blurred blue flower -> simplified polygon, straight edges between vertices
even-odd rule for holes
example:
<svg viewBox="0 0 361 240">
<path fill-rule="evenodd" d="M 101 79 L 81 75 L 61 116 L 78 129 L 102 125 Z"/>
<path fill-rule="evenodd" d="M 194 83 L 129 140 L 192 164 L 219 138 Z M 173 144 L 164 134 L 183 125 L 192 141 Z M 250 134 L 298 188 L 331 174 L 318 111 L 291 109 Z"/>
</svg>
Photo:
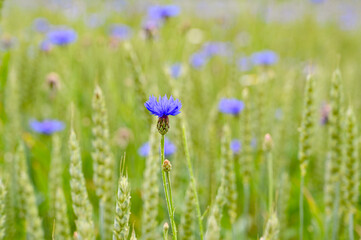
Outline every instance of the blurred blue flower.
<svg viewBox="0 0 361 240">
<path fill-rule="evenodd" d="M 277 108 L 275 111 L 275 118 L 278 120 L 282 120 L 283 116 L 283 112 L 281 108 Z"/>
<path fill-rule="evenodd" d="M 46 39 L 42 41 L 39 45 L 40 50 L 44 51 L 45 52 L 49 52 L 52 48 L 53 46 L 49 40 Z"/>
<path fill-rule="evenodd" d="M 180 14 L 180 10 L 179 6 L 173 5 L 155 5 L 148 8 L 148 18 L 158 21 L 162 21 L 167 19 L 171 17 L 174 17 Z"/>
<path fill-rule="evenodd" d="M 160 24 L 157 20 L 147 19 L 143 22 L 142 27 L 143 29 L 147 38 L 150 39 L 154 38 L 157 35 L 159 27 L 160 27 Z"/>
<path fill-rule="evenodd" d="M 324 2 L 326 0 L 310 0 L 311 3 L 316 4 L 320 4 Z"/>
<path fill-rule="evenodd" d="M 115 24 L 110 27 L 110 34 L 111 36 L 116 38 L 120 40 L 124 40 L 128 39 L 131 35 L 131 28 L 123 24 Z"/>
<path fill-rule="evenodd" d="M 158 102 L 156 97 L 152 96 L 150 96 L 148 101 L 144 104 L 147 110 L 151 112 L 151 114 L 158 116 L 159 118 L 163 118 L 169 115 L 175 116 L 179 114 L 182 106 L 181 102 L 177 99 L 174 100 L 172 96 L 168 99 L 166 94 L 164 97 L 159 96 Z"/>
<path fill-rule="evenodd" d="M 231 99 L 224 98 L 220 100 L 219 105 L 219 111 L 226 114 L 238 115 L 244 108 L 244 104 L 242 101 L 233 98 Z"/>
<path fill-rule="evenodd" d="M 206 64 L 208 60 L 206 56 L 203 52 L 197 52 L 193 54 L 192 54 L 190 58 L 190 63 L 195 69 L 199 69 Z"/>
<path fill-rule="evenodd" d="M 170 69 L 170 73 L 171 77 L 174 77 L 172 78 L 176 79 L 181 75 L 182 71 L 182 64 L 180 63 L 175 63 L 171 65 L 169 71 Z"/>
<path fill-rule="evenodd" d="M 38 121 L 34 120 L 30 121 L 30 126 L 35 132 L 47 135 L 50 135 L 54 133 L 55 132 L 61 131 L 65 128 L 65 124 L 63 122 L 56 120 L 50 120 L 49 119 L 42 121 Z"/>
<path fill-rule="evenodd" d="M 251 147 L 255 149 L 257 148 L 257 138 L 255 137 L 253 137 L 251 141 Z"/>
<path fill-rule="evenodd" d="M 348 31 L 356 29 L 359 25 L 359 18 L 357 13 L 351 8 L 347 8 L 342 14 L 340 17 L 339 21 L 340 27 L 343 30 Z"/>
<path fill-rule="evenodd" d="M 97 13 L 94 13 L 90 15 L 85 19 L 85 24 L 90 28 L 96 28 L 104 24 L 105 22 L 105 20 L 103 16 Z"/>
<path fill-rule="evenodd" d="M 202 52 L 208 57 L 212 57 L 216 55 L 225 56 L 229 55 L 231 53 L 228 44 L 223 42 L 207 42 L 203 45 L 202 50 Z"/>
<path fill-rule="evenodd" d="M 270 50 L 263 50 L 265 51 L 256 52 L 252 54 L 251 58 L 254 65 L 261 65 L 266 66 L 275 64 L 278 60 L 278 55 L 274 52 Z"/>
<path fill-rule="evenodd" d="M 248 71 L 252 69 L 252 64 L 249 58 L 247 57 L 241 57 L 238 61 L 237 63 L 238 67 L 239 70 L 243 72 Z"/>
<path fill-rule="evenodd" d="M 36 29 L 36 31 L 41 33 L 45 33 L 49 31 L 51 26 L 50 25 L 50 24 L 47 19 L 43 18 L 36 18 L 33 22 L 33 27 L 35 31 Z"/>
<path fill-rule="evenodd" d="M 167 138 L 165 138 L 164 145 L 164 153 L 166 157 L 170 156 L 176 152 L 176 146 Z M 145 142 L 138 150 L 138 154 L 143 157 L 147 157 L 149 154 L 150 150 L 150 146 L 149 142 Z"/>
<path fill-rule="evenodd" d="M 77 34 L 73 29 L 65 28 L 60 28 L 62 29 L 53 30 L 49 32 L 48 31 L 47 38 L 52 44 L 57 45 L 63 46 L 69 44 L 73 42 L 77 39 Z"/>
<path fill-rule="evenodd" d="M 236 154 L 240 153 L 241 149 L 242 145 L 241 147 L 241 142 L 237 139 L 233 139 L 230 144 L 230 147 L 233 153 Z"/>
</svg>

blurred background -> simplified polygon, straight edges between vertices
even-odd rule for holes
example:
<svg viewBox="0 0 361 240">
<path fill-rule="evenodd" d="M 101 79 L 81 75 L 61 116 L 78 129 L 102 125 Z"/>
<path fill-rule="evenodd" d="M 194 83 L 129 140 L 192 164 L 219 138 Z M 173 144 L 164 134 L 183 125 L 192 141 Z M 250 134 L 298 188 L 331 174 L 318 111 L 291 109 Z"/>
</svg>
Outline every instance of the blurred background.
<svg viewBox="0 0 361 240">
<path fill-rule="evenodd" d="M 265 223 L 263 212 L 267 194 L 262 190 L 267 187 L 259 177 L 262 167 L 262 141 L 265 134 L 270 133 L 274 140 L 275 182 L 281 183 L 281 176 L 285 173 L 290 177 L 290 198 L 287 204 L 282 235 L 282 239 L 297 239 L 298 223 L 298 193 L 299 179 L 298 142 L 306 75 L 310 73 L 316 78 L 315 127 L 312 159 L 306 181 L 311 197 L 307 200 L 314 206 L 305 210 L 307 239 L 318 239 L 321 234 L 319 220 L 323 207 L 324 166 L 327 153 L 327 123 L 330 86 L 332 73 L 338 66 L 342 73 L 345 105 L 353 105 L 357 119 L 361 119 L 360 83 L 361 69 L 361 2 L 328 0 L 282 1 L 148 1 L 5 0 L 2 7 L 0 31 L 0 104 L 1 162 L 5 162 L 7 152 L 12 152 L 20 138 L 25 142 L 28 163 L 47 239 L 51 236 L 52 224 L 48 212 L 47 193 L 52 144 L 51 136 L 32 127 L 32 122 L 55 119 L 65 124 L 60 134 L 62 140 L 63 182 L 67 203 L 71 205 L 69 178 L 69 155 L 67 146 L 70 130 L 70 104 L 75 106 L 74 126 L 80 142 L 84 173 L 90 198 L 98 217 L 92 166 L 92 95 L 97 84 L 102 88 L 107 106 L 112 149 L 118 168 L 122 157 L 126 152 L 126 170 L 132 190 L 132 210 L 131 221 L 141 233 L 142 189 L 145 158 L 141 148 L 148 140 L 152 122 L 143 105 L 150 95 L 172 95 L 180 99 L 183 105 L 181 113 L 187 122 L 193 166 L 198 183 L 201 207 L 204 212 L 214 198 L 219 181 L 221 128 L 227 122 L 232 127 L 232 139 L 243 141 L 238 119 L 219 112 L 218 105 L 221 98 L 236 98 L 242 100 L 242 92 L 247 88 L 250 98 L 253 158 L 255 162 L 252 213 L 255 219 L 249 234 L 254 240 L 262 234 Z M 189 180 L 179 129 L 179 117 L 170 117 L 170 129 L 167 136 L 176 149 L 169 157 L 173 165 L 173 179 L 177 222 L 180 218 L 185 189 Z M 152 13 L 152 6 L 173 5 L 164 15 Z M 165 203 L 161 201 L 159 223 L 167 218 Z M 236 170 L 238 189 L 242 192 L 241 171 Z M 361 215 L 357 214 L 355 221 L 361 234 Z M 69 218 L 73 219 L 73 213 L 69 207 Z M 230 229 L 229 223 L 225 221 L 225 229 Z M 73 231 L 75 226 L 71 220 Z"/>
</svg>

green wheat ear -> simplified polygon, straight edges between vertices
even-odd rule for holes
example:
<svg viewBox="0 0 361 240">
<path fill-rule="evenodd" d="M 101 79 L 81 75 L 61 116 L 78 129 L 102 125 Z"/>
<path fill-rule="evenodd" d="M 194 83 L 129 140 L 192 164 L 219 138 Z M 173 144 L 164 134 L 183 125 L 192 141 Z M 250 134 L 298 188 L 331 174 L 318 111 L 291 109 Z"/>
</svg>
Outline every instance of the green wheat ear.
<svg viewBox="0 0 361 240">
<path fill-rule="evenodd" d="M 196 214 L 194 210 L 196 205 L 195 200 L 194 192 L 193 190 L 192 183 L 189 183 L 186 193 L 186 195 L 184 205 L 185 206 L 182 216 L 181 214 L 180 235 L 180 239 L 185 240 L 190 240 L 194 239 L 194 233 L 195 227 L 197 224 L 196 218 Z"/>
<path fill-rule="evenodd" d="M 344 159 L 343 165 L 342 178 L 342 199 L 344 210 L 348 215 L 355 212 L 357 207 L 357 203 L 359 194 L 359 175 L 359 160 L 358 145 L 357 132 L 356 119 L 353 112 L 352 108 L 349 108 L 346 115 L 346 142 L 345 146 L 346 150 L 346 155 Z"/>
<path fill-rule="evenodd" d="M 329 154 L 328 167 L 330 172 L 327 177 L 328 182 L 325 183 L 331 187 L 324 188 L 328 191 L 325 194 L 325 200 L 326 214 L 329 218 L 331 216 L 334 201 L 336 196 L 336 183 L 339 182 L 339 176 L 341 167 L 342 149 L 343 142 L 342 139 L 342 89 L 341 74 L 338 68 L 333 74 L 331 86 L 330 101 L 329 129 Z"/>
<path fill-rule="evenodd" d="M 314 79 L 312 76 L 308 76 L 306 83 L 305 96 L 302 121 L 300 132 L 300 137 L 299 156 L 301 175 L 306 176 L 307 168 L 311 154 L 311 137 L 313 130 L 314 125 L 313 121 L 314 111 Z"/>
<path fill-rule="evenodd" d="M 62 185 L 58 186 L 56 190 L 54 210 L 55 215 L 55 219 L 54 236 L 56 236 L 55 240 L 56 239 L 63 240 L 69 240 L 71 239 L 70 234 L 70 227 L 68 218 L 67 213 L 67 207 L 65 198 L 63 190 L 61 186 Z"/>
<path fill-rule="evenodd" d="M 113 240 L 120 240 L 127 239 L 129 234 L 129 225 L 131 197 L 130 194 L 130 188 L 128 183 L 128 179 L 125 177 L 120 177 L 118 185 L 117 201 L 116 202 L 115 214 L 113 234 Z"/>
<path fill-rule="evenodd" d="M 56 216 L 55 215 L 55 208 L 57 193 L 57 188 L 62 185 L 62 169 L 63 171 L 61 152 L 61 144 L 60 137 L 56 134 L 52 136 L 52 147 L 51 160 L 49 174 L 49 207 L 51 214 L 52 217 Z"/>
<path fill-rule="evenodd" d="M 213 215 L 211 215 L 208 220 L 206 233 L 205 236 L 205 240 L 219 240 L 220 238 L 220 227 L 218 222 L 217 221 L 215 216 Z"/>
<path fill-rule="evenodd" d="M 279 230 L 279 223 L 276 214 L 272 214 L 267 222 L 265 231 L 263 237 L 260 239 L 265 240 L 278 240 Z"/>
<path fill-rule="evenodd" d="M 101 234 L 103 238 L 107 238 L 110 233 L 111 233 L 114 216 L 113 215 L 113 210 L 115 201 L 114 197 L 115 173 L 114 168 L 115 164 L 109 144 L 108 116 L 104 98 L 101 88 L 96 85 L 94 92 L 92 105 L 93 109 L 93 129 L 92 127 L 93 139 L 92 143 L 93 147 L 92 157 L 93 159 L 94 179 L 94 183 L 96 187 L 96 193 L 100 199 L 99 206 L 102 218 L 100 218 Z"/>
<path fill-rule="evenodd" d="M 22 144 L 20 143 L 17 150 L 16 154 L 17 162 L 19 166 L 19 174 L 18 178 L 19 184 L 19 189 L 21 193 L 21 198 L 23 202 L 23 206 L 25 215 L 26 225 L 26 230 L 28 238 L 34 240 L 39 240 L 44 239 L 44 233 L 42 227 L 42 223 L 40 218 L 36 201 L 35 191 L 28 174 L 28 170 L 26 164 L 26 158 L 24 148 Z"/>
<path fill-rule="evenodd" d="M 6 199 L 6 189 L 4 184 L 1 178 L 0 179 L 0 240 L 2 240 L 5 238 L 6 228 L 6 213 L 5 209 Z"/>
<path fill-rule="evenodd" d="M 231 224 L 233 224 L 237 217 L 237 195 L 236 176 L 234 163 L 235 159 L 232 156 L 232 151 L 230 147 L 231 137 L 231 131 L 229 126 L 225 125 L 223 128 L 223 136 L 221 145 L 222 149 L 221 148 L 222 176 L 223 185 L 225 188 L 225 196 L 226 200 L 225 204 L 228 208 L 228 212 L 230 219 Z"/>
<path fill-rule="evenodd" d="M 92 218 L 92 214 L 93 210 L 91 205 L 89 201 L 84 178 L 82 171 L 82 163 L 80 153 L 80 149 L 78 141 L 75 133 L 73 129 L 71 129 L 69 144 L 70 156 L 70 178 L 71 176 L 70 184 L 71 188 L 72 204 L 74 212 L 77 218 L 75 222 L 77 228 L 77 232 L 81 239 L 88 239 L 90 240 L 95 239 L 94 226 Z"/>
<path fill-rule="evenodd" d="M 151 131 L 149 140 L 150 150 L 146 162 L 145 170 L 144 172 L 142 192 L 143 207 L 142 222 L 142 237 L 146 240 L 160 239 L 159 233 L 157 229 L 158 225 L 157 216 L 158 216 L 159 194 L 159 189 L 158 174 L 160 169 L 158 159 L 158 150 L 159 134 L 154 126 Z"/>
</svg>

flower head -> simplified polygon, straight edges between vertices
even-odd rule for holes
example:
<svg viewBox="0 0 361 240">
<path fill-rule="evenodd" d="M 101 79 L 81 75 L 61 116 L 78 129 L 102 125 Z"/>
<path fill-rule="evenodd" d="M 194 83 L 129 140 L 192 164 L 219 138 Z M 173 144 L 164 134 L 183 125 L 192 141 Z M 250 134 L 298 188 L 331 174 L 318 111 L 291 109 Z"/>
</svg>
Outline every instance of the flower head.
<svg viewBox="0 0 361 240">
<path fill-rule="evenodd" d="M 237 99 L 228 99 L 224 98 L 220 100 L 219 105 L 219 111 L 223 113 L 237 115 L 244 109 L 244 103 L 241 101 Z"/>
<path fill-rule="evenodd" d="M 51 42 L 48 40 L 46 39 L 42 41 L 39 45 L 40 50 L 46 52 L 47 52 L 51 51 L 53 46 Z"/>
<path fill-rule="evenodd" d="M 195 69 L 199 69 L 207 63 L 208 59 L 206 55 L 202 52 L 195 52 L 190 58 L 190 63 Z"/>
<path fill-rule="evenodd" d="M 131 35 L 131 31 L 130 27 L 127 26 L 123 24 L 118 24 L 116 25 L 112 25 L 110 29 L 110 34 L 111 36 L 120 40 L 124 40 L 129 38 Z"/>
<path fill-rule="evenodd" d="M 172 64 L 169 68 L 169 70 L 171 77 L 175 79 L 179 78 L 182 73 L 182 64 L 180 63 L 174 63 L 176 64 Z"/>
<path fill-rule="evenodd" d="M 60 121 L 56 120 L 49 120 L 39 121 L 33 120 L 30 122 L 30 126 L 35 132 L 47 135 L 50 135 L 54 133 L 55 132 L 62 131 L 65 127 L 64 123 Z"/>
<path fill-rule="evenodd" d="M 239 71 L 245 72 L 250 70 L 252 69 L 252 65 L 249 58 L 247 57 L 241 57 L 238 61 L 237 63 Z"/>
<path fill-rule="evenodd" d="M 148 18 L 155 20 L 160 20 L 160 21 L 179 15 L 180 11 L 180 9 L 178 6 L 174 5 L 162 5 L 164 6 L 159 5 L 155 5 L 148 8 Z"/>
<path fill-rule="evenodd" d="M 329 120 L 329 116 L 331 109 L 329 104 L 325 102 L 324 102 L 321 107 L 320 113 L 321 115 L 320 123 L 321 125 L 325 125 L 328 124 Z"/>
<path fill-rule="evenodd" d="M 158 102 L 156 97 L 152 96 L 150 96 L 148 101 L 144 104 L 146 108 L 150 113 L 159 117 L 160 118 L 164 118 L 169 115 L 175 116 L 179 114 L 182 106 L 181 102 L 177 99 L 173 99 L 172 95 L 168 100 L 167 95 L 163 97 L 159 96 Z"/>
<path fill-rule="evenodd" d="M 53 44 L 56 45 L 60 45 L 62 46 L 67 45 L 73 42 L 77 39 L 77 34 L 73 29 L 65 28 L 61 28 L 63 29 L 54 30 L 50 31 L 47 35 L 48 40 Z"/>
<path fill-rule="evenodd" d="M 176 146 L 167 138 L 165 138 L 164 144 L 165 150 L 164 148 L 165 153 L 164 154 L 169 157 L 170 156 L 176 152 Z M 149 142 L 145 142 L 138 150 L 138 154 L 143 157 L 147 157 L 149 154 L 150 150 L 150 146 Z"/>
<path fill-rule="evenodd" d="M 50 29 L 50 24 L 47 19 L 43 18 L 36 18 L 33 22 L 33 26 L 34 30 L 38 31 L 36 32 L 44 33 L 48 32 Z"/>
<path fill-rule="evenodd" d="M 237 139 L 235 139 L 231 141 L 230 146 L 231 149 L 234 154 L 236 154 L 240 153 L 241 149 L 242 146 L 240 141 Z"/>
<path fill-rule="evenodd" d="M 252 54 L 251 58 L 254 65 L 258 65 L 267 66 L 277 63 L 278 59 L 278 55 L 274 52 L 270 50 L 263 50 L 265 51 L 256 52 Z"/>
</svg>

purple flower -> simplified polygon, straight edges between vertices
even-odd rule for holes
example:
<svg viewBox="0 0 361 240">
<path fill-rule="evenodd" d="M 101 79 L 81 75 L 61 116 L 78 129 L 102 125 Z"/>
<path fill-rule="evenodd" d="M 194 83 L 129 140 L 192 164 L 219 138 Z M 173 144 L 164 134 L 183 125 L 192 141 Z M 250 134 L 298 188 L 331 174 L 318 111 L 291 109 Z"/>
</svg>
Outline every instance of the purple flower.
<svg viewBox="0 0 361 240">
<path fill-rule="evenodd" d="M 219 111 L 226 114 L 238 115 L 244 108 L 244 103 L 241 101 L 237 99 L 228 99 L 224 98 L 220 100 L 219 105 Z"/>
<path fill-rule="evenodd" d="M 237 139 L 235 139 L 231 141 L 230 146 L 231 149 L 234 154 L 236 154 L 240 153 L 241 149 L 242 146 L 240 141 Z"/>
<path fill-rule="evenodd" d="M 175 79 L 179 78 L 180 74 L 181 76 L 182 70 L 182 64 L 180 63 L 176 63 L 171 65 L 169 71 L 170 69 L 170 75 Z"/>
<path fill-rule="evenodd" d="M 95 13 L 92 14 L 85 19 L 85 24 L 90 28 L 96 28 L 104 24 L 105 20 L 105 19 L 102 15 Z"/>
<path fill-rule="evenodd" d="M 45 52 L 49 52 L 52 48 L 53 46 L 50 41 L 46 39 L 47 40 L 43 40 L 40 44 L 39 46 L 40 50 L 44 51 Z"/>
<path fill-rule="evenodd" d="M 158 102 L 156 97 L 152 96 L 150 96 L 148 101 L 144 104 L 146 108 L 150 113 L 159 117 L 160 118 L 164 118 L 168 116 L 169 115 L 175 116 L 179 114 L 182 106 L 181 102 L 177 99 L 174 100 L 172 96 L 168 99 L 166 94 L 164 97 L 159 96 Z"/>
<path fill-rule="evenodd" d="M 238 61 L 238 69 L 243 72 L 251 70 L 252 66 L 252 65 L 249 58 L 247 57 L 241 57 Z"/>
<path fill-rule="evenodd" d="M 263 50 L 265 51 L 256 52 L 252 54 L 251 58 L 254 65 L 260 65 L 267 66 L 275 64 L 278 60 L 278 55 L 274 52 L 270 50 Z"/>
<path fill-rule="evenodd" d="M 202 52 L 208 57 L 212 57 L 218 55 L 222 56 L 226 56 L 230 54 L 229 47 L 227 43 L 221 42 L 208 42 L 203 45 Z"/>
<path fill-rule="evenodd" d="M 165 156 L 170 156 L 175 153 L 176 149 L 176 146 L 167 138 L 165 138 L 164 145 L 164 151 Z M 149 142 L 145 142 L 138 150 L 138 154 L 143 157 L 147 157 L 149 154 L 150 150 L 150 146 Z"/>
<path fill-rule="evenodd" d="M 148 8 L 148 18 L 158 21 L 162 21 L 167 19 L 171 17 L 174 17 L 180 14 L 180 9 L 178 6 L 174 5 L 162 5 L 164 6 L 159 5 L 155 5 Z"/>
<path fill-rule="evenodd" d="M 67 45 L 73 42 L 77 39 L 77 34 L 73 29 L 65 28 L 60 28 L 62 29 L 54 30 L 50 31 L 47 35 L 47 39 L 53 44 L 62 46 Z"/>
<path fill-rule="evenodd" d="M 50 24 L 47 19 L 43 18 L 36 18 L 33 22 L 33 27 L 37 32 L 44 33 L 48 32 L 50 29 Z"/>
<path fill-rule="evenodd" d="M 282 120 L 283 116 L 283 112 L 281 108 L 277 108 L 275 111 L 275 118 L 278 120 Z"/>
<path fill-rule="evenodd" d="M 49 119 L 42 121 L 38 121 L 34 120 L 30 121 L 30 126 L 35 132 L 47 135 L 50 135 L 54 133 L 55 132 L 62 131 L 65 127 L 64 123 L 60 121 L 56 120 L 50 120 Z"/>
<path fill-rule="evenodd" d="M 197 52 L 193 54 L 190 59 L 190 63 L 195 69 L 199 69 L 206 64 L 208 60 L 206 56 L 203 52 Z"/>
<path fill-rule="evenodd" d="M 116 25 L 112 25 L 110 29 L 110 34 L 111 36 L 116 38 L 120 40 L 124 40 L 129 38 L 131 34 L 131 28 L 123 24 L 118 24 Z"/>
<path fill-rule="evenodd" d="M 157 34 L 160 26 L 160 23 L 158 21 L 150 19 L 147 19 L 143 22 L 142 27 L 143 29 L 147 38 L 150 39 L 154 38 Z"/>
</svg>

